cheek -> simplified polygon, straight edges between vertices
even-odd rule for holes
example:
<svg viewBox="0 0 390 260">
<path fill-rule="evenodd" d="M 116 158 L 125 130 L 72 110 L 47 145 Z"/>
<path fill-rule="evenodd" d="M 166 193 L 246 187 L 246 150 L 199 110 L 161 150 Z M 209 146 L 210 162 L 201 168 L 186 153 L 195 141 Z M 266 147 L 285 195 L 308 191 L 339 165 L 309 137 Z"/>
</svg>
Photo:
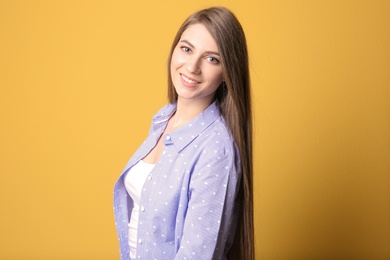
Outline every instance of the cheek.
<svg viewBox="0 0 390 260">
<path fill-rule="evenodd" d="M 222 71 L 221 70 L 218 70 L 214 71 L 210 71 L 210 78 L 213 83 L 217 83 L 218 86 L 222 81 L 223 79 L 222 75 Z"/>
<path fill-rule="evenodd" d="M 170 67 L 171 75 L 172 77 L 177 67 L 177 60 L 175 52 L 172 55 L 170 63 Z"/>
<path fill-rule="evenodd" d="M 178 54 L 176 50 L 172 53 L 172 55 L 170 63 L 170 69 L 171 79 L 174 87 L 176 88 L 176 86 L 178 82 L 179 79 L 178 78 L 177 70 L 181 67 L 182 62 L 180 62 L 180 54 Z"/>
<path fill-rule="evenodd" d="M 171 62 L 170 67 L 171 65 L 171 69 L 174 69 L 178 67 L 184 63 L 184 61 L 182 55 L 180 55 L 180 54 L 177 50 L 176 48 L 172 55 Z"/>
</svg>

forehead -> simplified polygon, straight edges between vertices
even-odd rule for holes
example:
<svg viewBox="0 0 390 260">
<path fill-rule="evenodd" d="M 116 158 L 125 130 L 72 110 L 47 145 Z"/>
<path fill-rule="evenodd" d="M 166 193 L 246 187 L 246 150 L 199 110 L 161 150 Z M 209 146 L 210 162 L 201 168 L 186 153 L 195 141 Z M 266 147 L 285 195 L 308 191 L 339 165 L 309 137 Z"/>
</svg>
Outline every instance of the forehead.
<svg viewBox="0 0 390 260">
<path fill-rule="evenodd" d="M 207 29 L 204 25 L 200 23 L 190 25 L 181 35 L 180 41 L 185 40 L 191 43 L 195 48 L 204 49 L 208 51 L 218 51 L 218 47 L 216 42 L 215 40 Z"/>
</svg>

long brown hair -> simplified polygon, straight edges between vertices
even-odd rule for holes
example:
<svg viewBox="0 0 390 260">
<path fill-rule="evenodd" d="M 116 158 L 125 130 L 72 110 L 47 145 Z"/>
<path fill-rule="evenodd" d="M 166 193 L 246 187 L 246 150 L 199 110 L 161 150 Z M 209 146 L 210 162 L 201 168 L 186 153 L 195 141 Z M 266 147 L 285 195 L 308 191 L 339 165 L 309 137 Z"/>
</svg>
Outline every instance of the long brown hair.
<svg viewBox="0 0 390 260">
<path fill-rule="evenodd" d="M 254 259 L 254 234 L 253 211 L 253 176 L 252 153 L 252 120 L 251 105 L 250 78 L 248 60 L 248 54 L 245 35 L 241 26 L 238 20 L 232 12 L 223 7 L 213 7 L 198 11 L 187 18 L 179 29 L 174 39 L 171 49 L 168 61 L 168 97 L 170 103 L 174 103 L 177 99 L 177 94 L 174 88 L 169 67 L 174 49 L 179 41 L 182 34 L 190 25 L 199 23 L 203 24 L 214 38 L 217 44 L 220 55 L 223 72 L 223 80 L 216 93 L 216 97 L 222 114 L 228 127 L 229 128 L 238 147 L 241 159 L 242 175 L 238 197 L 241 202 L 240 217 L 234 243 L 229 252 L 229 259 L 241 259 L 250 260 Z"/>
</svg>

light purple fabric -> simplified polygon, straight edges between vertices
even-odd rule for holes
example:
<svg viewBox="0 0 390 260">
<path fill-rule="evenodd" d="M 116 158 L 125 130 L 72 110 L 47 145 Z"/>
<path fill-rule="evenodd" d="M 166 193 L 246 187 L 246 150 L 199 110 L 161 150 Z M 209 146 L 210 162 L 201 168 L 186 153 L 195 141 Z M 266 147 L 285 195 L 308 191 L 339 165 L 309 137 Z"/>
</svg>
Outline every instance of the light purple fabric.
<svg viewBox="0 0 390 260">
<path fill-rule="evenodd" d="M 147 178 L 142 190 L 138 228 L 137 259 L 226 259 L 226 254 L 233 241 L 237 222 L 236 196 L 241 176 L 238 151 L 220 113 L 216 101 L 192 120 L 169 134 L 163 136 L 164 147 L 159 159 L 152 171 Z M 170 117 L 176 108 L 176 104 L 169 104 L 161 109 L 153 118 L 148 137 L 128 162 L 117 182 L 114 189 L 114 210 L 122 260 L 129 260 L 128 229 L 128 224 L 133 203 L 125 188 L 123 177 L 126 172 L 140 160 L 146 156 L 155 145 L 163 132 Z"/>
</svg>

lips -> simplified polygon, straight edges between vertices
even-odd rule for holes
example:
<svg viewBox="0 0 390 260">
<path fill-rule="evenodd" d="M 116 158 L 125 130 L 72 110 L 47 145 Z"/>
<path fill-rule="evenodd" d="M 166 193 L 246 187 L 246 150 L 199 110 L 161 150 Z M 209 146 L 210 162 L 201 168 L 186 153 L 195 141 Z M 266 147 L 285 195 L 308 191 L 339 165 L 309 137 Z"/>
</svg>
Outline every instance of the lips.
<svg viewBox="0 0 390 260">
<path fill-rule="evenodd" d="M 194 79 L 190 78 L 183 74 L 180 74 L 182 81 L 184 81 L 186 83 L 193 85 L 199 84 L 202 82 L 197 81 Z"/>
</svg>

